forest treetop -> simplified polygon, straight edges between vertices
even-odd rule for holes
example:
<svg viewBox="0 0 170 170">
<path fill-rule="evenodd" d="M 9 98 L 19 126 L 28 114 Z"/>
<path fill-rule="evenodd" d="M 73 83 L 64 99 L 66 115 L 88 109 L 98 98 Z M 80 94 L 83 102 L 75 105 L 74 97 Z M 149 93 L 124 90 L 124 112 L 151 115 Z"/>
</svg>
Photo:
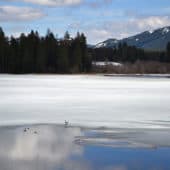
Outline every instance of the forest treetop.
<svg viewBox="0 0 170 170">
<path fill-rule="evenodd" d="M 87 53 L 87 49 L 86 38 L 83 33 L 77 33 L 76 37 L 71 38 L 67 30 L 64 36 L 61 40 L 54 36 L 54 34 L 48 29 L 47 33 L 44 37 L 40 37 L 38 31 L 31 31 L 28 35 L 22 34 L 17 38 L 13 37 L 13 36 L 9 38 L 5 36 L 5 34 L 0 27 L 0 72 L 3 73 L 73 73 L 86 72 L 91 69 L 91 60 Z"/>
</svg>

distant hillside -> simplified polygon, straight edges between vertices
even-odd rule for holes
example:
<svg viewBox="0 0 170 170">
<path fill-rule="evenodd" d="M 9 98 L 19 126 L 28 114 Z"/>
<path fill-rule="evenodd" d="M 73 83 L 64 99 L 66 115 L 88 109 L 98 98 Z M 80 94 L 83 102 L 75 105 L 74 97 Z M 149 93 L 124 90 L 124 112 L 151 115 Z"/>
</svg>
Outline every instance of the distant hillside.
<svg viewBox="0 0 170 170">
<path fill-rule="evenodd" d="M 99 43 L 94 47 L 96 48 L 100 48 L 104 47 L 109 48 L 117 47 L 118 44 L 126 42 L 128 45 L 132 46 L 136 46 L 136 47 L 151 51 L 165 51 L 166 49 L 167 43 L 170 42 L 170 26 L 168 27 L 161 28 L 153 31 L 146 31 L 142 33 L 138 34 L 137 35 L 126 38 L 119 40 L 113 39 L 109 39 L 100 43 Z"/>
</svg>

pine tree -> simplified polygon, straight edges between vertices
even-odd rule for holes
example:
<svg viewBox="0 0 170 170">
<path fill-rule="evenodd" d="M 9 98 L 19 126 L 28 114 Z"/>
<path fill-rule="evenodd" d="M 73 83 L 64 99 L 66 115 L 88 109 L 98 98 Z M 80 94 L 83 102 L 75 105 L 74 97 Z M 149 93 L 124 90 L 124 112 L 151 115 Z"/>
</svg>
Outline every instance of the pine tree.
<svg viewBox="0 0 170 170">
<path fill-rule="evenodd" d="M 80 36 L 80 43 L 82 54 L 82 70 L 83 72 L 87 72 L 91 70 L 91 65 L 92 67 L 91 63 L 91 59 L 92 60 L 91 56 L 87 51 L 87 44 L 85 35 L 82 33 Z"/>
<path fill-rule="evenodd" d="M 70 40 L 70 35 L 68 31 L 66 31 L 64 35 L 64 40 Z"/>
<path fill-rule="evenodd" d="M 57 72 L 56 71 L 57 63 L 57 42 L 53 33 L 49 30 L 48 29 L 47 34 L 45 38 L 45 44 L 46 56 L 47 62 L 46 60 L 47 66 L 47 68 L 48 72 L 53 73 Z"/>
<path fill-rule="evenodd" d="M 67 73 L 69 70 L 69 65 L 68 54 L 68 50 L 67 45 L 66 47 L 63 43 L 63 46 L 62 44 L 58 50 L 58 54 L 57 63 L 58 72 L 63 73 Z"/>
<path fill-rule="evenodd" d="M 5 64 L 6 66 L 5 61 L 5 33 L 4 33 L 2 28 L 0 26 L 0 72 L 3 73 L 5 72 Z"/>
<path fill-rule="evenodd" d="M 38 48 L 37 50 L 36 65 L 36 72 L 39 73 L 45 73 L 46 71 L 46 61 L 47 61 L 46 57 L 45 42 L 44 38 L 41 38 L 37 48 Z"/>
<path fill-rule="evenodd" d="M 167 60 L 166 58 L 167 62 L 170 62 L 170 41 L 167 45 Z"/>
<path fill-rule="evenodd" d="M 10 42 L 10 48 L 9 63 L 9 68 L 10 68 L 9 72 L 12 73 L 18 73 L 21 71 L 17 69 L 20 67 L 18 67 L 20 62 L 19 61 L 19 57 L 18 59 L 19 53 L 19 44 L 17 40 L 13 37 L 11 37 Z"/>
</svg>

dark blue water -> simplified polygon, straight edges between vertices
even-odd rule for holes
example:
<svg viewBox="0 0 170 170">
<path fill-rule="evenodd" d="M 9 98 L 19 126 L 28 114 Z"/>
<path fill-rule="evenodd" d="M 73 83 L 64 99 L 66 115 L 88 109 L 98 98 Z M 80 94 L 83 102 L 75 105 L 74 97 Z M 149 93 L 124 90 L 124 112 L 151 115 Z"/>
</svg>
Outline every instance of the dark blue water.
<svg viewBox="0 0 170 170">
<path fill-rule="evenodd" d="M 17 127 L 6 127 L 0 128 L 0 170 L 170 170 L 170 148 L 166 147 L 155 147 L 154 149 L 148 148 L 131 148 L 125 147 L 121 148 L 122 144 L 117 148 L 106 146 L 98 145 L 97 140 L 93 145 L 87 142 L 80 142 L 80 139 L 86 139 L 85 133 L 83 129 L 79 128 L 66 128 L 58 126 L 46 125 L 39 125 L 37 126 L 31 126 L 27 127 L 23 126 Z M 91 137 L 94 138 L 93 134 Z M 78 140 L 79 142 L 75 142 Z"/>
<path fill-rule="evenodd" d="M 86 146 L 84 152 L 84 157 L 85 159 L 90 161 L 93 168 L 94 169 L 96 169 L 100 170 L 105 169 L 112 167 L 114 167 L 111 169 L 118 168 L 128 170 L 170 170 L 170 148 L 147 149 L 137 149 L 119 148 L 115 148 L 99 146 Z"/>
</svg>

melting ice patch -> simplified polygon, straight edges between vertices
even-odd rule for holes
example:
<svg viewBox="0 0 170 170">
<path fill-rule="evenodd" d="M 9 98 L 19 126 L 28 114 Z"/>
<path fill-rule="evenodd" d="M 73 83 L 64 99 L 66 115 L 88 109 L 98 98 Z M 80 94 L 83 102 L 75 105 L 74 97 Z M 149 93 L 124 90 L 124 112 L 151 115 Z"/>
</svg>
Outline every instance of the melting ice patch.
<svg viewBox="0 0 170 170">
<path fill-rule="evenodd" d="M 115 148 L 151 148 L 166 147 L 170 147 L 170 142 L 169 144 L 170 136 L 170 130 L 168 129 L 95 129 L 97 130 L 90 129 L 92 130 L 87 130 L 84 136 L 80 136 L 75 138 L 75 143 L 81 145 L 85 145 L 89 144 L 92 145 L 96 145 L 107 146 Z"/>
</svg>

